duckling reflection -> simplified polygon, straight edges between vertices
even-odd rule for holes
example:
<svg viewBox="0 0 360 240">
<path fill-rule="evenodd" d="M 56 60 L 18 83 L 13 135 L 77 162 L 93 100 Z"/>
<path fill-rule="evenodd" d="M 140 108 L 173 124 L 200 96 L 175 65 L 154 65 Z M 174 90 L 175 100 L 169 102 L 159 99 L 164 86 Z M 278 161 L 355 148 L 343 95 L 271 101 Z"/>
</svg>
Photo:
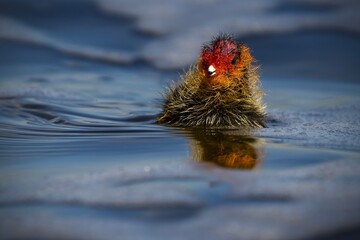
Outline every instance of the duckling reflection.
<svg viewBox="0 0 360 240">
<path fill-rule="evenodd" d="M 212 162 L 223 167 L 229 168 L 248 169 L 252 169 L 256 167 L 260 160 L 262 155 L 262 151 L 254 146 L 260 141 L 247 135 L 240 135 L 235 133 L 216 130 L 211 131 L 201 130 L 196 130 L 192 132 L 192 138 L 190 142 L 191 152 L 191 158 L 196 161 L 205 161 Z"/>
</svg>

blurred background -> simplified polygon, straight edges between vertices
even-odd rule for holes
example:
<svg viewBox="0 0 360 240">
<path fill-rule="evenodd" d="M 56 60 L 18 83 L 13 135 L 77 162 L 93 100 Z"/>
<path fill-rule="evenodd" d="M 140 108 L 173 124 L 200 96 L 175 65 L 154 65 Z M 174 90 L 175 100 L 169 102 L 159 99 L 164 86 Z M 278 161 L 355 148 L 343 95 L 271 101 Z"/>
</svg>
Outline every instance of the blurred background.
<svg viewBox="0 0 360 240">
<path fill-rule="evenodd" d="M 194 63 L 199 51 L 200 46 L 220 32 L 231 33 L 241 41 L 250 45 L 254 54 L 263 66 L 263 75 L 288 78 L 322 78 L 343 81 L 357 81 L 359 74 L 359 35 L 360 29 L 359 2 L 355 0 L 336 1 L 332 0 L 280 0 L 206 1 L 198 0 L 194 1 L 160 0 L 150 1 L 78 0 L 74 1 L 42 0 L 34 2 L 18 0 L 2 0 L 0 12 L 1 40 L 1 64 L 3 68 L 18 62 L 26 62 L 24 49 L 32 45 L 34 49 L 48 49 L 47 53 L 54 52 L 88 61 L 95 60 L 105 63 L 120 64 L 140 64 L 163 70 L 181 70 Z M 42 54 L 33 54 L 31 62 L 36 61 Z"/>
</svg>

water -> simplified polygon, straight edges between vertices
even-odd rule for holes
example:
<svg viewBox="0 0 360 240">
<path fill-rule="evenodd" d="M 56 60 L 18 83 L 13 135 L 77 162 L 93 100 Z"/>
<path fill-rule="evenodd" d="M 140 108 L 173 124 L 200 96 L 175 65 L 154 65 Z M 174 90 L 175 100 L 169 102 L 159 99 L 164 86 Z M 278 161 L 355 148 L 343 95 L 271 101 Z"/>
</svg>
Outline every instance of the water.
<svg viewBox="0 0 360 240">
<path fill-rule="evenodd" d="M 262 81 L 269 114 L 268 128 L 252 131 L 232 130 L 199 130 L 167 127 L 155 124 L 156 115 L 161 111 L 162 94 L 167 84 L 179 77 L 180 70 L 162 70 L 190 63 L 180 58 L 167 63 L 166 47 L 162 50 L 155 47 L 161 42 L 170 47 L 181 34 L 153 21 L 146 28 L 127 16 L 118 17 L 103 11 L 111 3 L 117 15 L 119 7 L 110 1 L 56 1 L 52 4 L 3 1 L 0 8 L 2 29 L 0 35 L 0 182 L 0 235 L 2 239 L 200 239 L 285 239 L 358 237 L 360 220 L 359 199 L 360 104 L 357 63 L 360 55 L 359 38 L 355 28 L 351 34 L 332 31 L 303 31 L 291 33 L 293 29 L 281 24 L 276 26 L 286 33 L 278 35 L 275 30 L 264 36 L 245 37 L 238 31 L 239 38 L 248 43 L 263 66 Z M 270 11 L 274 15 L 289 11 L 298 15 L 315 14 L 317 19 L 332 18 L 337 8 L 321 7 L 303 8 L 300 3 Z M 261 8 L 278 5 L 274 2 L 259 2 L 252 10 L 258 14 Z M 187 41 L 191 50 L 203 38 L 194 34 L 195 39 Z M 121 9 L 137 15 L 129 1 Z M 164 37 L 148 33 L 157 28 Z M 175 1 L 185 11 L 190 5 Z M 179 31 L 189 24 L 185 21 L 177 27 Z M 148 49 L 155 49 L 159 54 L 150 53 Z M 205 27 L 201 20 L 196 26 Z M 190 28 L 179 39 L 188 35 Z"/>
</svg>

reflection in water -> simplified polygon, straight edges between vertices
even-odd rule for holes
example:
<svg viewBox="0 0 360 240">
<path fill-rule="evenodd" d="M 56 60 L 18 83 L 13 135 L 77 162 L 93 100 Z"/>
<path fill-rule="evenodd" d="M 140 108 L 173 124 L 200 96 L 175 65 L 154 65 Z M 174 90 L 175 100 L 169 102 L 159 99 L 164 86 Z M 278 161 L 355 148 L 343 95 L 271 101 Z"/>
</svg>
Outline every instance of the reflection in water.
<svg viewBox="0 0 360 240">
<path fill-rule="evenodd" d="M 260 160 L 262 155 L 260 150 L 255 147 L 258 140 L 251 136 L 227 131 L 213 130 L 201 130 L 197 129 L 197 130 L 192 131 L 192 137 L 190 144 L 192 154 L 191 158 L 196 161 L 205 161 L 212 162 L 218 165 L 228 168 L 249 169 L 254 169 Z"/>
</svg>

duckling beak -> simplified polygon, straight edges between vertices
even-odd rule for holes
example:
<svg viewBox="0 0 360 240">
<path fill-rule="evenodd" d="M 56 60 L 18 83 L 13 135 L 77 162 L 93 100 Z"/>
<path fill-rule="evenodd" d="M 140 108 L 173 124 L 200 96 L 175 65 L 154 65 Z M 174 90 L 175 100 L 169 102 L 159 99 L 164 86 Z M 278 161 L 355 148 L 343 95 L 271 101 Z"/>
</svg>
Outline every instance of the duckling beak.
<svg viewBox="0 0 360 240">
<path fill-rule="evenodd" d="M 214 76 L 216 74 L 216 70 L 214 66 L 212 65 L 211 64 L 208 68 L 208 73 L 210 76 Z"/>
</svg>

